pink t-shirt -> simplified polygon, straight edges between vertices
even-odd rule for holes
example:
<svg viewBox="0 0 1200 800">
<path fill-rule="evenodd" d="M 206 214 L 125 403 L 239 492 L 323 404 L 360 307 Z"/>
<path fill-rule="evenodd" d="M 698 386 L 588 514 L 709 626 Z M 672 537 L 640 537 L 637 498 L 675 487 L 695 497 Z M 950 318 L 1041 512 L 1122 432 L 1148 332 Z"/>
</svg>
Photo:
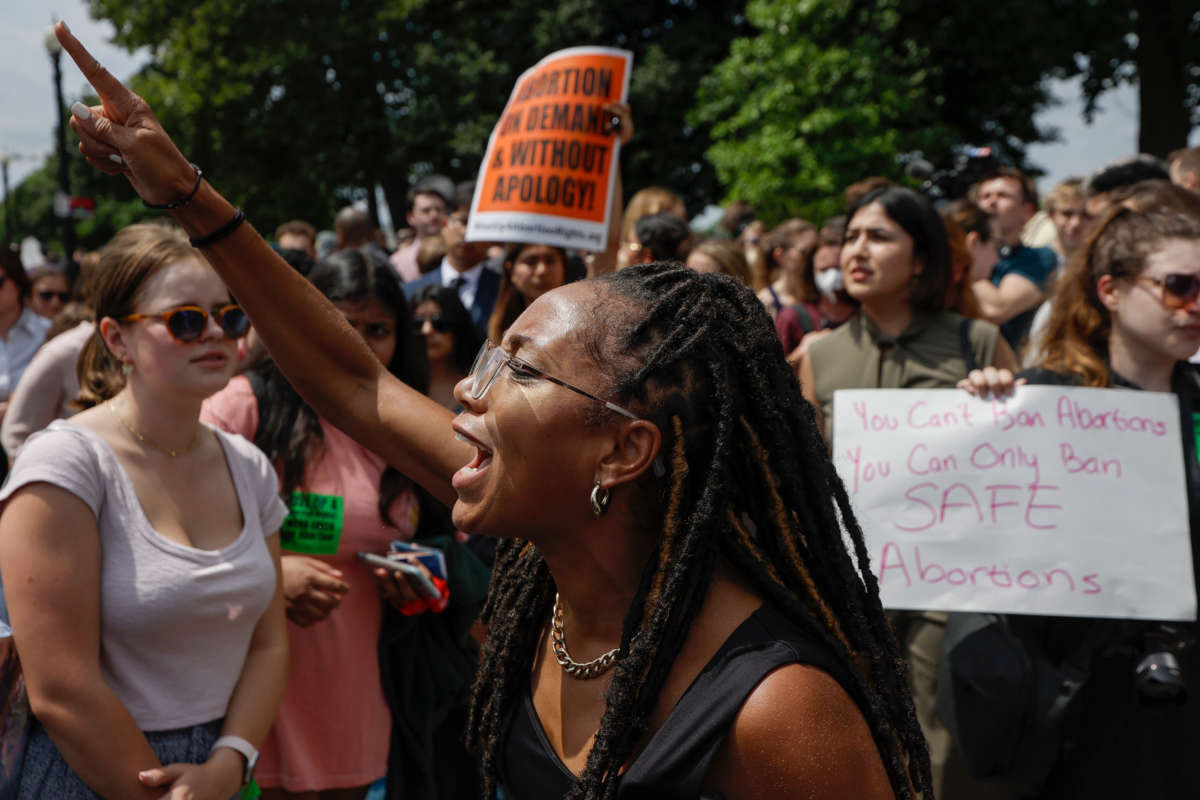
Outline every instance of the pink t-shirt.
<svg viewBox="0 0 1200 800">
<path fill-rule="evenodd" d="M 296 792 L 365 785 L 385 774 L 392 719 L 383 694 L 378 663 L 378 644 L 382 620 L 382 601 L 374 576 L 356 557 L 358 551 L 385 553 L 392 539 L 411 539 L 417 524 L 417 506 L 413 492 L 404 491 L 390 509 L 395 527 L 383 524 L 378 511 L 379 485 L 386 462 L 322 419 L 324 446 L 320 459 L 308 465 L 303 490 L 343 498 L 343 527 L 335 554 L 314 556 L 337 567 L 350 588 L 340 604 L 325 620 L 304 628 L 288 622 L 291 655 L 288 684 L 281 709 L 262 749 L 256 775 L 260 784 Z M 238 375 L 220 392 L 205 401 L 200 418 L 221 428 L 252 437 L 260 422 L 256 401 L 248 379 Z"/>
<path fill-rule="evenodd" d="M 167 539 L 152 529 L 125 470 L 107 443 L 96 434 L 60 419 L 26 440 L 0 496 L 3 503 L 19 488 L 39 481 L 59 486 L 79 497 L 96 515 L 101 545 L 100 605 L 101 641 L 100 665 L 103 678 L 144 731 L 172 730 L 222 718 L 243 667 L 253 630 L 275 594 L 275 569 L 264 538 L 276 532 L 287 511 L 277 496 L 277 475 L 263 454 L 245 439 L 218 431 L 244 518 L 243 530 L 235 541 L 220 550 L 199 550 Z"/>
</svg>

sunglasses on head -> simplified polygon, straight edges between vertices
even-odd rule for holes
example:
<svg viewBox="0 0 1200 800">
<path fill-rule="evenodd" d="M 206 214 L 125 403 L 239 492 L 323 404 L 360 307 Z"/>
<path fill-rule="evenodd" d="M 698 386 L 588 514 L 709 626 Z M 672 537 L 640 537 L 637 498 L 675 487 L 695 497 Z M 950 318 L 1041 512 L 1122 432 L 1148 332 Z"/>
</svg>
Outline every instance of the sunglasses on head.
<svg viewBox="0 0 1200 800">
<path fill-rule="evenodd" d="M 34 293 L 41 302 L 49 302 L 56 298 L 65 304 L 71 299 L 71 293 L 66 291 L 60 292 L 49 290 L 39 290 Z"/>
<path fill-rule="evenodd" d="M 187 305 L 163 312 L 151 314 L 131 314 L 121 318 L 122 323 L 150 319 L 162 319 L 169 334 L 178 342 L 187 343 L 196 341 L 202 337 L 207 327 L 210 312 L 197 306 Z M 246 335 L 250 326 L 250 320 L 238 304 L 229 304 L 211 312 L 227 338 L 236 339 Z"/>
<path fill-rule="evenodd" d="M 1138 280 L 1145 280 L 1161 288 L 1161 294 L 1160 299 L 1164 307 L 1173 310 L 1181 309 L 1193 303 L 1200 295 L 1200 275 L 1184 273 L 1170 273 L 1160 278 L 1145 275 L 1139 276 Z"/>
<path fill-rule="evenodd" d="M 417 316 L 413 317 L 414 330 L 419 334 L 422 330 L 425 322 L 429 322 L 434 331 L 441 333 L 446 333 L 452 330 L 452 322 L 438 313 L 427 317 Z"/>
</svg>

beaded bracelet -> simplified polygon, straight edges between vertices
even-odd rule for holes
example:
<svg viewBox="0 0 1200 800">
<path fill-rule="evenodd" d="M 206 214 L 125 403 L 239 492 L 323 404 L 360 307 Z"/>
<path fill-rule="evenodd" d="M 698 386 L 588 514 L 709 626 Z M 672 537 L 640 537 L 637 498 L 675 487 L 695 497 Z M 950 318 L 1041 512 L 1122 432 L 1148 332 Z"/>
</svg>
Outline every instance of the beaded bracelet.
<svg viewBox="0 0 1200 800">
<path fill-rule="evenodd" d="M 186 196 L 179 200 L 165 204 L 154 204 L 142 199 L 143 204 L 146 208 L 158 210 L 170 210 L 184 206 L 193 198 L 199 189 L 202 178 L 202 171 L 196 164 L 192 163 L 191 166 L 195 172 L 196 180 L 192 189 Z"/>
<path fill-rule="evenodd" d="M 191 246 L 198 249 L 210 246 L 215 243 L 220 241 L 233 233 L 245 220 L 245 216 L 242 210 L 238 209 L 233 217 L 219 228 L 211 233 L 203 236 L 194 237 L 189 239 Z"/>
</svg>

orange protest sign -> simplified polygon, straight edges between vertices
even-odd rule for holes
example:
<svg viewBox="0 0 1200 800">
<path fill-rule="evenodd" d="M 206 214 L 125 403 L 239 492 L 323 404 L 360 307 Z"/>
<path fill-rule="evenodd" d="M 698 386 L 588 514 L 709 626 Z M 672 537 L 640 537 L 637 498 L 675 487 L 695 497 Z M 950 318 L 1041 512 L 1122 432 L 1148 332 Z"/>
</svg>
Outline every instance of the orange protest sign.
<svg viewBox="0 0 1200 800">
<path fill-rule="evenodd" d="M 467 234 L 468 240 L 533 242 L 580 249 L 603 250 L 606 239 L 619 144 L 604 108 L 608 103 L 626 100 L 633 54 L 611 48 L 581 47 L 555 52 L 524 73 L 518 80 L 491 137 L 479 173 Z"/>
</svg>

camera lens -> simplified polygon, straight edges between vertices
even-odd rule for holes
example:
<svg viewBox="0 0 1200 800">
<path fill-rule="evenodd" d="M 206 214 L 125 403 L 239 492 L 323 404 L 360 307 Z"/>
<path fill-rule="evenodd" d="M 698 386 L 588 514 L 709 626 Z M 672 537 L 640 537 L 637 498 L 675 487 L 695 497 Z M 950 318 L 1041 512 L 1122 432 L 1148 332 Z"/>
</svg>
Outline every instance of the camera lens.
<svg viewBox="0 0 1200 800">
<path fill-rule="evenodd" d="M 1182 704 L 1186 699 L 1187 692 L 1179 663 L 1175 655 L 1168 650 L 1163 649 L 1149 652 L 1140 660 L 1135 668 L 1136 684 L 1139 692 L 1139 696 L 1144 704 L 1153 706 Z"/>
</svg>

